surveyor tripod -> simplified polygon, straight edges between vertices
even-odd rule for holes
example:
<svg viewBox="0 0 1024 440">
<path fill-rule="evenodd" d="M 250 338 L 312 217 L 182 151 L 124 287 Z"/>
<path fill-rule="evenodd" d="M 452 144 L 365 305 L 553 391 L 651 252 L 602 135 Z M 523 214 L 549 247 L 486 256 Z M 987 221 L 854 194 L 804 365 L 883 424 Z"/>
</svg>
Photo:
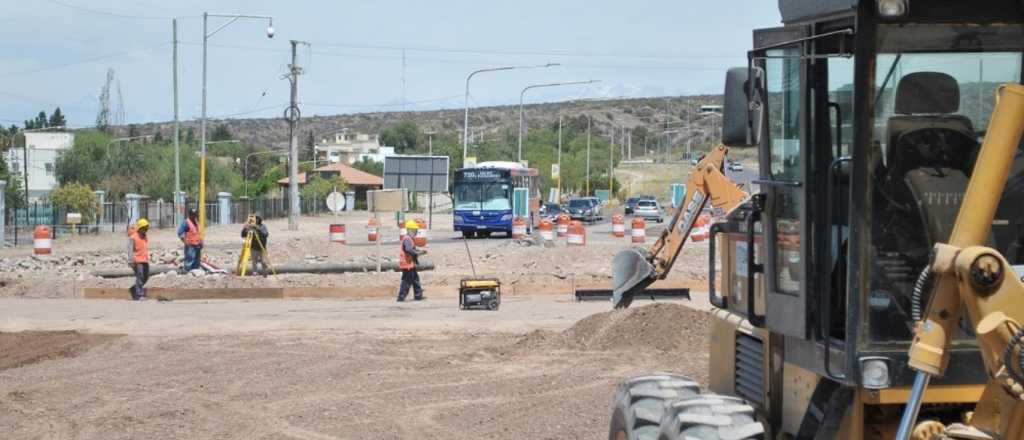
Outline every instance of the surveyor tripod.
<svg viewBox="0 0 1024 440">
<path fill-rule="evenodd" d="M 236 273 L 240 276 L 245 276 L 247 267 L 253 256 L 253 245 L 255 244 L 259 253 L 259 263 L 262 265 L 261 270 L 264 277 L 269 269 L 272 274 L 276 275 L 276 271 L 271 263 L 270 256 L 262 240 L 257 237 L 257 230 L 253 227 L 256 225 L 255 216 L 250 215 L 247 221 L 247 230 L 242 248 L 236 268 Z"/>
</svg>

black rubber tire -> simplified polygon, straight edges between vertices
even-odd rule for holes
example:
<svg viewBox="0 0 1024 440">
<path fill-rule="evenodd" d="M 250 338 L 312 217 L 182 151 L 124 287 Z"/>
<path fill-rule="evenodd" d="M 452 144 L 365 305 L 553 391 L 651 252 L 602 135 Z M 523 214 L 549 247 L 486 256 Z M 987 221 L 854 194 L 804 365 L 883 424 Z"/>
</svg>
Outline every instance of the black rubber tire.
<svg viewBox="0 0 1024 440">
<path fill-rule="evenodd" d="M 688 377 L 666 373 L 656 373 L 629 379 L 619 384 L 613 402 L 613 413 L 609 433 L 609 440 L 657 440 L 659 424 L 666 409 L 670 403 L 683 398 L 699 395 L 700 391 L 699 385 Z"/>
<path fill-rule="evenodd" d="M 657 440 L 764 440 L 764 426 L 757 420 L 755 410 L 744 400 L 736 397 L 708 394 L 681 399 L 670 404 L 664 413 Z"/>
<path fill-rule="evenodd" d="M 463 230 L 462 233 L 463 238 L 468 239 L 475 238 L 476 234 L 475 231 L 471 231 Z"/>
</svg>

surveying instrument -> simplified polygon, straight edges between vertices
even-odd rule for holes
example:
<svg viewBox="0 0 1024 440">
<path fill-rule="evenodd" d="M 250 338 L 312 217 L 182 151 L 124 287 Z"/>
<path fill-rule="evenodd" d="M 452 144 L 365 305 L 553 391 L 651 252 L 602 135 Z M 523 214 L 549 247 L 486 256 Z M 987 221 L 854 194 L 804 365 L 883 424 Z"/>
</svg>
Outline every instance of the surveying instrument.
<svg viewBox="0 0 1024 440">
<path fill-rule="evenodd" d="M 269 254 L 263 241 L 257 238 L 257 231 L 256 214 L 250 214 L 247 219 L 246 226 L 246 232 L 242 250 L 236 268 L 236 273 L 240 276 L 245 276 L 247 268 L 253 256 L 253 245 L 257 246 L 256 250 L 259 256 L 257 261 L 262 265 L 262 275 L 266 276 L 268 268 L 272 274 L 276 275 L 276 271 L 271 263 Z"/>
</svg>

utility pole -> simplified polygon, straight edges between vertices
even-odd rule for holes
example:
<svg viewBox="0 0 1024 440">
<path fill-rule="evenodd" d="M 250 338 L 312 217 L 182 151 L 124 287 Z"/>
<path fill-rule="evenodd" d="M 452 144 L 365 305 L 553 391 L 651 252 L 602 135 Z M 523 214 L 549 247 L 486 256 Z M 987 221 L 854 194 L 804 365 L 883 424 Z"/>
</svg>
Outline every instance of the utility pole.
<svg viewBox="0 0 1024 440">
<path fill-rule="evenodd" d="M 290 39 L 291 51 L 291 63 L 289 67 L 290 71 L 287 77 L 290 82 L 290 105 L 284 114 L 289 123 L 290 144 L 289 153 L 289 223 L 288 228 L 293 231 L 298 230 L 298 225 L 301 206 L 299 198 L 298 179 L 298 125 L 300 117 L 300 112 L 298 105 L 297 86 L 298 76 L 302 74 L 302 69 L 297 64 L 297 45 L 302 44 L 309 45 L 309 43 Z"/>
<path fill-rule="evenodd" d="M 557 179 L 557 192 L 560 196 L 561 192 L 561 167 L 562 145 L 562 116 L 560 113 L 558 123 L 558 141 L 557 160 L 559 172 Z"/>
<path fill-rule="evenodd" d="M 182 197 L 181 188 L 180 161 L 180 128 L 178 94 L 178 54 L 177 19 L 172 19 L 172 64 L 174 128 L 173 138 L 174 150 L 174 164 L 175 186 L 173 201 L 174 201 L 175 218 L 175 224 L 179 224 L 182 222 L 184 197 Z"/>
<path fill-rule="evenodd" d="M 609 191 L 609 198 L 611 198 L 612 187 L 613 177 L 613 156 L 614 146 L 615 130 L 613 125 L 611 128 L 610 142 L 609 153 L 609 167 L 608 171 Z"/>
<path fill-rule="evenodd" d="M 588 113 L 587 142 L 586 165 L 586 195 L 590 197 L 590 180 L 591 158 L 591 132 L 592 118 Z"/>
</svg>

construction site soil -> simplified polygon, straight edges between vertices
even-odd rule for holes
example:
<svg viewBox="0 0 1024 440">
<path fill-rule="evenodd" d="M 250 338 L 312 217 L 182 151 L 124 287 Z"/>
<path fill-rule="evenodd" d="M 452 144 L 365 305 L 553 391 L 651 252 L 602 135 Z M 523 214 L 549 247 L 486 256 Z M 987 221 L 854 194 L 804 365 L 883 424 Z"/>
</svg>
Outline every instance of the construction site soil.
<svg viewBox="0 0 1024 440">
<path fill-rule="evenodd" d="M 343 329 L 245 332 L 175 336 L 78 334 L 73 332 L 4 333 L 0 337 L 0 426 L 4 426 L 4 438 L 147 439 L 590 439 L 606 437 L 611 397 L 616 383 L 624 378 L 653 371 L 672 371 L 706 382 L 708 315 L 677 303 L 657 303 L 631 309 L 599 312 L 575 321 L 581 310 L 599 310 L 594 305 L 544 301 L 563 322 L 543 327 L 518 323 L 520 331 L 492 331 L 487 324 L 455 330 L 391 328 L 389 321 L 362 325 L 361 330 Z M 502 312 L 461 312 L 502 320 Z M 353 308 L 370 301 L 334 301 Z M 525 308 L 509 310 L 513 314 L 533 312 Z M 437 321 L 422 308 L 423 319 Z"/>
</svg>

